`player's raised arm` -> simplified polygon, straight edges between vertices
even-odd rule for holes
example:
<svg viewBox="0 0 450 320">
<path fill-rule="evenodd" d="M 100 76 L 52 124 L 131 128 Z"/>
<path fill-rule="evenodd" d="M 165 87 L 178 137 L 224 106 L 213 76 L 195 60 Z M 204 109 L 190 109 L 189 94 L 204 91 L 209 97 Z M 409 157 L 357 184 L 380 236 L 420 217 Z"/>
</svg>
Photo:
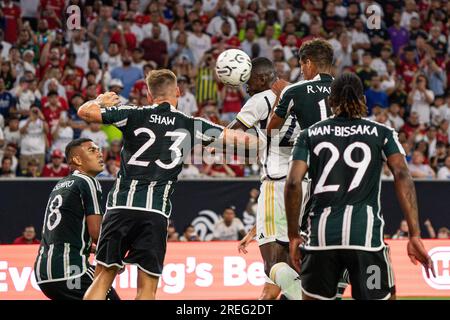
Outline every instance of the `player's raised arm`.
<svg viewBox="0 0 450 320">
<path fill-rule="evenodd" d="M 85 103 L 78 109 L 77 113 L 79 117 L 89 123 L 92 122 L 103 123 L 102 114 L 102 108 L 117 106 L 120 102 L 120 100 L 116 93 L 112 92 L 106 92 L 106 93 L 99 95 L 95 100 L 91 100 Z"/>
<path fill-rule="evenodd" d="M 424 267 L 428 277 L 430 269 L 433 275 L 435 275 L 435 273 L 432 261 L 420 238 L 420 231 L 416 193 L 414 183 L 406 163 L 403 150 L 399 144 L 396 137 L 397 134 L 393 131 L 392 136 L 388 137 L 384 150 L 387 157 L 387 163 L 394 177 L 394 184 L 397 196 L 409 228 L 409 240 L 407 248 L 408 255 L 413 263 L 416 264 L 418 260 Z"/>
</svg>

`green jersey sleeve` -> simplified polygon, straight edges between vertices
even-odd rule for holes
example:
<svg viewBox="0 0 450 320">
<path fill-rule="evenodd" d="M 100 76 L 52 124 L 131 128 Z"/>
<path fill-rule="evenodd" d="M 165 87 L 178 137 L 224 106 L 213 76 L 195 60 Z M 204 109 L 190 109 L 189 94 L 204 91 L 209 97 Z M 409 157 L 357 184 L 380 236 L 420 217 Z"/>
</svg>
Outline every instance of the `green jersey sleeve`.
<svg viewBox="0 0 450 320">
<path fill-rule="evenodd" d="M 309 166 L 309 158 L 310 154 L 308 138 L 308 130 L 306 129 L 301 132 L 296 141 L 294 145 L 294 148 L 292 152 L 292 160 L 300 160 L 306 162 Z"/>
<path fill-rule="evenodd" d="M 137 108 L 133 106 L 127 106 L 123 105 L 125 106 L 116 106 L 104 108 L 101 109 L 102 119 L 103 124 L 111 124 L 115 126 L 120 129 L 126 126 L 129 115 Z"/>
<path fill-rule="evenodd" d="M 402 146 L 399 141 L 397 132 L 396 131 L 392 129 L 386 128 L 386 135 L 384 141 L 384 143 L 382 148 L 383 152 L 386 157 L 386 158 L 396 153 L 400 153 L 405 156 L 405 152 Z"/>
<path fill-rule="evenodd" d="M 195 138 L 202 141 L 206 143 L 210 143 L 220 138 L 223 132 L 224 127 L 213 123 L 205 119 L 201 118 L 193 118 L 193 121 Z"/>
<path fill-rule="evenodd" d="M 293 106 L 294 102 L 290 93 L 287 89 L 286 91 L 281 93 L 281 96 L 280 101 L 278 105 L 275 109 L 275 114 L 279 117 L 285 119 L 289 115 L 290 111 Z"/>
<path fill-rule="evenodd" d="M 79 184 L 80 194 L 82 201 L 84 209 L 84 215 L 103 214 L 103 211 L 101 207 L 100 202 L 102 195 L 102 191 L 99 183 L 97 180 L 90 178 L 86 176 L 78 176 L 81 178 Z"/>
</svg>

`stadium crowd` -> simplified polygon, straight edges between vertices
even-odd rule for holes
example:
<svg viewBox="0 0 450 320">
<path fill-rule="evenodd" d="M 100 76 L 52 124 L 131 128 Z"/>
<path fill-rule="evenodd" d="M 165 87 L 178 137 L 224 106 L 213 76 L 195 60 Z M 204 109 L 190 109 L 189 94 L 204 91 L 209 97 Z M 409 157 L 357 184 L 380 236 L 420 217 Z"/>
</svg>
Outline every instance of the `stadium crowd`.
<svg viewBox="0 0 450 320">
<path fill-rule="evenodd" d="M 214 74 L 215 60 L 224 49 L 239 48 L 252 57 L 264 56 L 274 61 L 279 77 L 290 82 L 300 81 L 302 77 L 296 53 L 303 42 L 318 37 L 328 39 L 335 51 L 335 73 L 355 72 L 364 83 L 369 117 L 398 131 L 413 178 L 450 179 L 450 85 L 450 21 L 450 2 L 437 0 L 392 0 L 380 1 L 264 0 L 260 1 L 238 0 L 130 0 L 126 1 L 2 0 L 0 4 L 0 177 L 59 177 L 67 175 L 69 171 L 64 161 L 64 148 L 71 139 L 79 137 L 89 137 L 103 150 L 106 166 L 103 177 L 115 177 L 120 164 L 121 132 L 112 127 L 85 123 L 77 117 L 76 110 L 85 102 L 108 90 L 119 94 L 123 103 L 142 105 L 147 103 L 145 73 L 158 68 L 169 68 L 177 74 L 182 95 L 177 108 L 186 113 L 202 117 L 225 125 L 232 121 L 248 97 L 244 88 L 223 87 Z M 225 177 L 258 175 L 258 166 L 213 163 L 196 166 L 184 165 L 182 177 L 212 176 Z M 78 19 L 65 9 L 71 5 L 79 6 L 81 14 L 80 25 L 76 25 Z M 392 177 L 386 166 L 383 176 L 387 179 Z"/>
</svg>

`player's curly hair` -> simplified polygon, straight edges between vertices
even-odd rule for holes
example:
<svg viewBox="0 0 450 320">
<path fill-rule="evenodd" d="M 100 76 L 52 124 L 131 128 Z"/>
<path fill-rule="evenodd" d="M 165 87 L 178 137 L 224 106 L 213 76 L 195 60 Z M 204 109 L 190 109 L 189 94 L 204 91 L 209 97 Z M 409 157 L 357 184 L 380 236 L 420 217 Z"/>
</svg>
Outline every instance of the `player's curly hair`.
<svg viewBox="0 0 450 320">
<path fill-rule="evenodd" d="M 362 83 L 359 77 L 353 73 L 347 72 L 342 74 L 333 81 L 331 85 L 331 93 L 328 99 L 329 106 L 333 109 L 336 116 L 351 118 L 361 118 L 367 116 L 367 110 Z"/>
</svg>

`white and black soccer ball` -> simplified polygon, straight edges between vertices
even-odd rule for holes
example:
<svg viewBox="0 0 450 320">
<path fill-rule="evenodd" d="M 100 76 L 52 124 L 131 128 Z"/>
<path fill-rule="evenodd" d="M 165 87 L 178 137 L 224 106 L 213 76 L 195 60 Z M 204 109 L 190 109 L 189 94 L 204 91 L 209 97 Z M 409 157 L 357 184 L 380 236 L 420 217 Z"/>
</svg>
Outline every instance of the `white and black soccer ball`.
<svg viewBox="0 0 450 320">
<path fill-rule="evenodd" d="M 216 72 L 217 76 L 223 84 L 233 86 L 239 86 L 247 82 L 250 77 L 252 66 L 250 57 L 246 53 L 241 50 L 237 49 L 228 49 L 220 54 L 216 62 Z"/>
</svg>

